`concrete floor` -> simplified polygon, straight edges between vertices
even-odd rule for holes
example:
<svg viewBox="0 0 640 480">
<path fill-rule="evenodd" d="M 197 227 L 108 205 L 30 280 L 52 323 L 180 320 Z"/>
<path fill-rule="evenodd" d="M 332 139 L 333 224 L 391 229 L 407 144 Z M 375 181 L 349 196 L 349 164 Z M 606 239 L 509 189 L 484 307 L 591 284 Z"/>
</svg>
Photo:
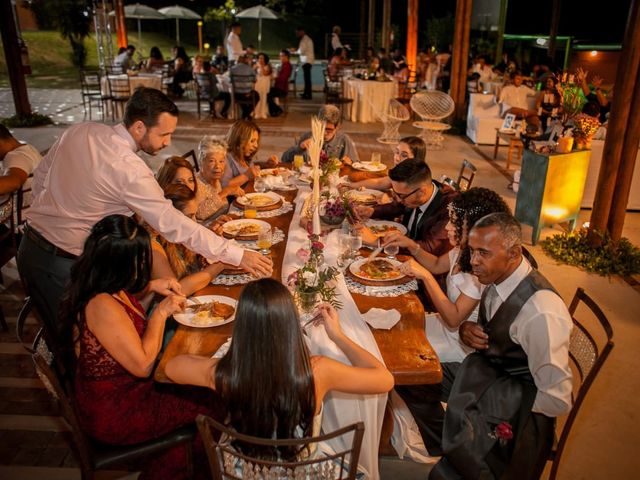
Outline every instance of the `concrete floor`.
<svg viewBox="0 0 640 480">
<path fill-rule="evenodd" d="M 541 272 L 550 280 L 568 304 L 578 286 L 583 287 L 601 307 L 613 325 L 615 347 L 592 388 L 576 421 L 561 463 L 559 478 L 575 480 L 640 478 L 640 457 L 633 453 L 640 442 L 640 435 L 637 409 L 640 403 L 636 395 L 640 388 L 640 376 L 635 365 L 637 344 L 640 339 L 640 289 L 618 277 L 608 278 L 590 274 L 576 268 L 558 264 L 544 254 L 539 246 L 529 248 L 539 263 Z M 495 189 L 513 208 L 516 195 L 507 188 L 511 172 L 504 171 L 506 149 L 501 150 L 497 161 L 491 161 L 492 146 L 474 146 L 466 138 L 446 135 L 445 150 L 428 152 L 428 160 L 436 179 L 443 173 L 456 178 L 462 159 L 469 159 L 478 169 L 474 185 Z M 313 103 L 292 102 L 289 116 L 258 121 L 262 131 L 260 158 L 280 153 L 291 145 L 295 136 L 309 129 L 309 116 L 317 110 L 320 94 Z M 194 101 L 180 101 L 179 106 L 183 112 L 171 147 L 148 162 L 155 167 L 169 154 L 181 154 L 195 147 L 203 134 L 224 134 L 231 122 L 224 121 L 198 120 L 194 114 Z M 342 128 L 352 135 L 364 160 L 374 151 L 382 153 L 383 160 L 391 161 L 391 149 L 374 141 L 383 127 L 379 124 L 356 124 L 346 121 Z M 383 456 L 381 463 L 382 478 L 401 479 L 426 478 L 429 467 Z M 57 96 L 50 91 L 35 92 L 41 103 L 59 112 L 67 122 L 82 121 L 82 111 L 78 104 L 72 105 L 73 97 L 62 98 L 63 108 L 55 102 Z M 35 129 L 18 129 L 15 135 L 43 149 L 48 147 L 63 130 L 63 125 Z M 640 214 L 628 213 L 624 233 L 634 244 L 640 245 Z M 0 89 L 0 115 L 9 108 L 8 92 Z M 5 416 L 0 406 L 0 430 L 15 428 L 19 423 L 3 421 Z M 24 475 L 0 467 L 0 475 L 4 478 L 19 478 Z M 543 230 L 541 239 L 563 230 L 561 226 Z M 400 130 L 404 134 L 415 134 L 416 130 L 407 121 Z M 2 460 L 0 440 L 0 465 L 34 465 L 29 463 L 7 463 Z M 581 215 L 579 224 L 589 219 L 590 212 L 585 210 Z M 19 291 L 11 291 L 11 301 L 19 301 Z M 524 228 L 525 243 L 529 243 L 530 229 Z M 0 352 L 3 356 L 14 348 L 2 347 Z M 582 320 L 587 314 L 579 310 L 577 316 Z M 1 345 L 11 341 L 3 334 Z M 3 304 L 8 297 L 2 294 Z M 9 322 L 16 321 L 10 315 Z"/>
</svg>

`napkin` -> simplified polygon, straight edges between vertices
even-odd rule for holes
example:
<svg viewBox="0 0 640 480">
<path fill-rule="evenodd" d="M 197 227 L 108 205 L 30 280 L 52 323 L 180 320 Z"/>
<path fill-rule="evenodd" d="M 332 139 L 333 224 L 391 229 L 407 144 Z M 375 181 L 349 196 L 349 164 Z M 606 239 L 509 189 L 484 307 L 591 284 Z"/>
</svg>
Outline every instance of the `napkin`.
<svg viewBox="0 0 640 480">
<path fill-rule="evenodd" d="M 366 322 L 374 328 L 379 329 L 384 329 L 389 330 L 400 320 L 401 316 L 399 312 L 394 309 L 390 310 L 386 310 L 378 308 L 373 308 L 363 315 L 363 317 Z"/>
<path fill-rule="evenodd" d="M 219 359 L 223 357 L 226 354 L 230 347 L 232 339 L 232 337 L 229 337 L 225 343 L 219 347 L 219 349 L 213 354 L 211 358 L 215 358 Z"/>
<path fill-rule="evenodd" d="M 269 175 L 264 178 L 264 182 L 267 188 L 268 189 L 289 188 L 289 186 L 284 180 L 282 176 L 277 176 Z"/>
</svg>

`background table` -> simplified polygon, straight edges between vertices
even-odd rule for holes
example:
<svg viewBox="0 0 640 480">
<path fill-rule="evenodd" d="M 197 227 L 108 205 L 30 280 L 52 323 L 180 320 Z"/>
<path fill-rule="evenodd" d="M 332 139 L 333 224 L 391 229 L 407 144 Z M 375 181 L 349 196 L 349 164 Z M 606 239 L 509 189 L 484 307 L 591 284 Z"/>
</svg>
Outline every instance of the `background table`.
<svg viewBox="0 0 640 480">
<path fill-rule="evenodd" d="M 349 121 L 364 123 L 376 122 L 380 121 L 379 114 L 385 111 L 388 107 L 389 101 L 397 96 L 398 85 L 396 81 L 384 82 L 351 78 L 344 80 L 344 96 L 353 100 L 350 111 Z"/>
</svg>

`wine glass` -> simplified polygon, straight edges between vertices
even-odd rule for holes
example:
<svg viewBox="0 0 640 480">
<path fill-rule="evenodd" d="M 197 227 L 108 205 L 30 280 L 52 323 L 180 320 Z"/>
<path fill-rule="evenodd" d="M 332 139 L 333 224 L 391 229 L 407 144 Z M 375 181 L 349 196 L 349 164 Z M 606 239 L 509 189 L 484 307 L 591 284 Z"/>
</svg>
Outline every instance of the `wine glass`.
<svg viewBox="0 0 640 480">
<path fill-rule="evenodd" d="M 397 245 L 393 245 L 389 244 L 389 245 L 384 246 L 384 252 L 390 260 L 391 259 L 396 259 L 396 255 L 398 254 L 399 250 L 399 246 Z"/>
<path fill-rule="evenodd" d="M 270 255 L 270 248 L 272 245 L 272 232 L 271 228 L 263 228 L 258 235 L 257 243 L 257 247 L 259 248 L 261 254 L 266 255 Z"/>
<path fill-rule="evenodd" d="M 254 180 L 254 190 L 259 193 L 263 193 L 267 190 L 267 186 L 264 178 L 260 176 L 256 176 Z"/>
</svg>

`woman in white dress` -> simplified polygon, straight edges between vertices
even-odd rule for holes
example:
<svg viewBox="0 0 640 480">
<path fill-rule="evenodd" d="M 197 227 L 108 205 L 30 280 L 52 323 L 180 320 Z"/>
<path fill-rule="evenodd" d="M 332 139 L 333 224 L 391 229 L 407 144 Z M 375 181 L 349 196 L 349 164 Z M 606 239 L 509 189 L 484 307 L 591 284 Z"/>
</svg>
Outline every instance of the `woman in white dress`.
<svg viewBox="0 0 640 480">
<path fill-rule="evenodd" d="M 476 321 L 478 314 L 477 310 L 483 287 L 472 273 L 470 251 L 467 245 L 468 232 L 477 220 L 491 213 L 502 212 L 510 213 L 510 209 L 501 197 L 492 190 L 476 187 L 462 193 L 452 201 L 449 207 L 449 222 L 446 226 L 449 239 L 454 248 L 444 255 L 437 257 L 421 249 L 416 252 L 413 259 L 402 265 L 401 271 L 422 281 L 438 312 L 436 315 L 426 315 L 426 334 L 441 362 L 461 362 L 471 351 L 459 340 L 458 327 L 465 320 Z M 448 272 L 446 280 L 447 292 L 443 292 L 433 275 Z"/>
<path fill-rule="evenodd" d="M 268 113 L 267 96 L 271 88 L 272 68 L 269 62 L 269 57 L 264 53 L 259 53 L 254 68 L 256 72 L 256 78 L 255 89 L 259 96 L 259 101 L 255 108 L 254 115 L 255 119 L 264 119 L 268 118 Z"/>
</svg>

